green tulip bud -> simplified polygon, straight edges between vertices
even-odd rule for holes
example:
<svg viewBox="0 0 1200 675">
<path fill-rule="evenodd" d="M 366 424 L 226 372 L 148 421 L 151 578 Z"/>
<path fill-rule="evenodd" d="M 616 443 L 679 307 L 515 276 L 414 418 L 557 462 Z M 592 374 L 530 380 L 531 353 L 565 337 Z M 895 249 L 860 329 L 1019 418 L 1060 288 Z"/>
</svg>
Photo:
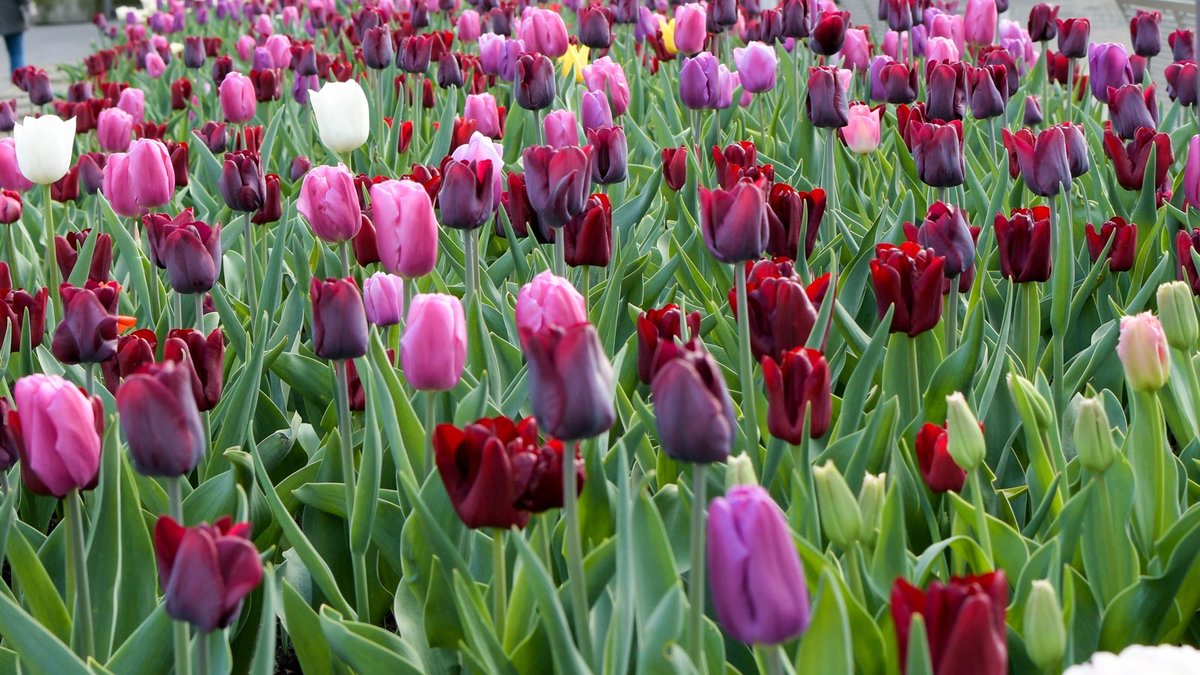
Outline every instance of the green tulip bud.
<svg viewBox="0 0 1200 675">
<path fill-rule="evenodd" d="M 827 536 L 835 544 L 844 549 L 859 539 L 863 527 L 862 518 L 857 502 L 843 476 L 830 460 L 822 466 L 812 468 L 821 523 Z"/>
<path fill-rule="evenodd" d="M 955 463 L 968 472 L 972 471 L 984 460 L 986 448 L 982 430 L 975 415 L 971 410 L 960 391 L 946 396 L 947 408 L 947 420 L 948 450 Z"/>
<path fill-rule="evenodd" d="M 727 493 L 732 488 L 738 485 L 758 485 L 751 459 L 744 452 L 735 456 L 731 456 L 726 463 L 725 485 Z"/>
<path fill-rule="evenodd" d="M 1023 627 L 1026 648 L 1031 660 L 1043 670 L 1049 672 L 1059 672 L 1066 647 L 1066 634 L 1060 604 L 1053 586 L 1047 580 L 1037 580 L 1032 582 L 1032 587 L 1025 608 Z"/>
<path fill-rule="evenodd" d="M 1018 407 L 1028 406 L 1038 427 L 1043 430 L 1049 429 L 1054 419 L 1051 408 L 1049 404 L 1031 381 L 1021 376 L 1010 373 L 1007 377 L 1007 381 L 1010 393 Z"/>
<path fill-rule="evenodd" d="M 1080 401 L 1074 434 L 1075 447 L 1082 465 L 1091 471 L 1098 473 L 1104 473 L 1114 461 L 1117 451 L 1113 442 L 1110 423 L 1101 400 L 1097 397 L 1084 399 Z"/>
<path fill-rule="evenodd" d="M 1197 318 L 1193 294 L 1188 284 L 1182 281 L 1173 281 L 1160 285 L 1156 292 L 1160 319 L 1169 344 L 1176 349 L 1187 351 L 1193 350 L 1200 335 L 1200 323 Z"/>
<path fill-rule="evenodd" d="M 867 473 L 864 477 L 858 500 L 858 504 L 863 523 L 862 538 L 866 545 L 874 545 L 882 519 L 882 511 L 885 499 L 886 487 L 886 473 L 875 475 Z"/>
</svg>

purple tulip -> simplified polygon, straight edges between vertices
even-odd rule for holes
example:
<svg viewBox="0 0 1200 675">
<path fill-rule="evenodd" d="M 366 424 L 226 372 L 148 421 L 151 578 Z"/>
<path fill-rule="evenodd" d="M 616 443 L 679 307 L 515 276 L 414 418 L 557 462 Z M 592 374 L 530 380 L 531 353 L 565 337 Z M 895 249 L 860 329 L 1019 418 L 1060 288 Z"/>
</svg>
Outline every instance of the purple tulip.
<svg viewBox="0 0 1200 675">
<path fill-rule="evenodd" d="M 1109 103 L 1108 92 L 1110 88 L 1117 89 L 1125 85 L 1133 83 L 1133 72 L 1129 57 L 1123 46 L 1115 43 L 1100 43 L 1088 45 L 1089 81 L 1093 96 L 1102 103 Z"/>
<path fill-rule="evenodd" d="M 312 303 L 312 329 L 313 351 L 320 358 L 334 360 L 364 357 L 367 349 L 367 322 L 362 297 L 353 278 L 321 280 L 313 276 L 310 285 L 310 296 Z"/>
<path fill-rule="evenodd" d="M 758 259 L 765 248 L 769 237 L 769 229 L 765 195 L 758 185 L 749 181 L 739 181 L 729 190 L 700 188 L 701 228 L 705 242 L 711 254 L 719 261 L 731 264 Z"/>
<path fill-rule="evenodd" d="M 564 225 L 583 211 L 590 187 L 590 147 L 571 147 L 553 148 L 549 146 L 531 146 L 523 151 L 526 186 L 530 202 L 544 226 L 556 228 Z"/>
<path fill-rule="evenodd" d="M 133 463 L 138 472 L 147 476 L 176 477 L 190 473 L 198 464 L 206 449 L 204 431 L 193 394 L 190 369 L 168 360 L 160 364 L 153 364 L 125 379 L 118 390 L 116 399 L 120 422 Z"/>
<path fill-rule="evenodd" d="M 672 350 L 665 362 L 656 363 L 651 387 L 660 444 L 663 452 L 675 460 L 696 463 L 723 462 L 729 455 L 737 429 L 732 403 L 720 367 L 698 338 L 693 338 L 677 350 Z"/>
</svg>

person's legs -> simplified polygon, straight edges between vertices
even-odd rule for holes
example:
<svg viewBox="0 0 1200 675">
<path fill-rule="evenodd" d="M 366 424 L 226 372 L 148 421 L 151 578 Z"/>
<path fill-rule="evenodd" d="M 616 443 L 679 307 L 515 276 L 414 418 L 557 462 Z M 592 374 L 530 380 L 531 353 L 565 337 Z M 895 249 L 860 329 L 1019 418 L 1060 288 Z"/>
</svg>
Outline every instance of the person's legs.
<svg viewBox="0 0 1200 675">
<path fill-rule="evenodd" d="M 10 61 L 10 73 L 25 65 L 23 45 L 23 33 L 12 33 L 4 36 L 5 45 Z"/>
</svg>

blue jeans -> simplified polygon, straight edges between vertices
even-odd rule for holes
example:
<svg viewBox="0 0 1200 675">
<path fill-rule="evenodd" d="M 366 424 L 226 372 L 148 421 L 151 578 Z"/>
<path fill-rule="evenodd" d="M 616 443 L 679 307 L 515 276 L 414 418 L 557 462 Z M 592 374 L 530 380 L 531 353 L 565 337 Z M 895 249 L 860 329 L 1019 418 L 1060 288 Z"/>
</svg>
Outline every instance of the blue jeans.
<svg viewBox="0 0 1200 675">
<path fill-rule="evenodd" d="M 10 63 L 10 73 L 25 65 L 24 51 L 23 46 L 23 33 L 14 33 L 3 36 Z"/>
</svg>

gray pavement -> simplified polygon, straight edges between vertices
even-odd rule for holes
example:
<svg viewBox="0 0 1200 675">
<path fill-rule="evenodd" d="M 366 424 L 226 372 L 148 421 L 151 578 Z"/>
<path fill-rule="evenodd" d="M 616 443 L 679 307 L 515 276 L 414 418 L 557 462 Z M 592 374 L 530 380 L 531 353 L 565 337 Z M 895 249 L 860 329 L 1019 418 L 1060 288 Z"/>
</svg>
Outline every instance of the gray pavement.
<svg viewBox="0 0 1200 675">
<path fill-rule="evenodd" d="M 40 25 L 29 28 L 24 37 L 26 63 L 51 70 L 55 66 L 62 63 L 82 63 L 83 59 L 94 50 L 94 43 L 98 43 L 100 35 L 95 26 L 89 23 Z M 0 91 L 6 91 L 12 87 L 8 75 L 10 71 L 8 53 L 0 48 Z"/>
</svg>

